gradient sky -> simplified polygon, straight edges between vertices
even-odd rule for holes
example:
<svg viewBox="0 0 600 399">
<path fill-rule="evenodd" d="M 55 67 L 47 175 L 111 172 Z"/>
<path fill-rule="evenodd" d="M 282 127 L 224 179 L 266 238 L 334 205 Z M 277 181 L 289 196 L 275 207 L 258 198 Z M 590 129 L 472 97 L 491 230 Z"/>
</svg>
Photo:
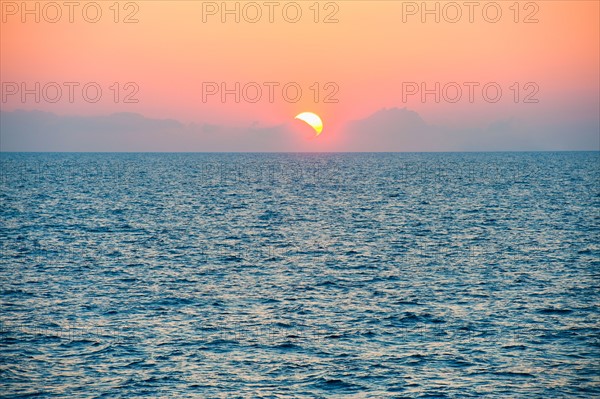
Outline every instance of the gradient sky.
<svg viewBox="0 0 600 399">
<path fill-rule="evenodd" d="M 95 116 L 121 112 L 137 113 L 151 119 L 174 119 L 183 123 L 210 124 L 235 128 L 289 125 L 305 138 L 304 126 L 292 118 L 301 111 L 313 111 L 322 116 L 326 127 L 319 140 L 306 141 L 303 150 L 336 149 L 350 122 L 369 117 L 384 108 L 407 108 L 419 114 L 429 124 L 461 129 L 485 128 L 498 121 L 513 120 L 541 131 L 549 126 L 565 126 L 565 136 L 569 126 L 597 126 L 599 118 L 600 64 L 599 1 L 555 1 L 519 2 L 519 23 L 514 23 L 513 1 L 499 1 L 502 16 L 497 24 L 485 21 L 482 9 L 487 2 L 479 2 L 469 23 L 468 7 L 461 6 L 462 18 L 454 24 L 443 18 L 437 24 L 432 14 L 422 23 L 422 14 L 402 15 L 411 2 L 379 1 L 319 1 L 321 23 L 314 23 L 313 1 L 298 1 L 303 14 L 298 23 L 287 23 L 282 16 L 283 1 L 275 8 L 273 24 L 268 21 L 268 8 L 261 5 L 262 19 L 257 23 L 235 22 L 232 14 L 224 24 L 220 14 L 202 16 L 206 1 L 136 1 L 138 23 L 113 22 L 112 2 L 99 2 L 103 15 L 97 24 L 84 21 L 80 7 L 75 9 L 73 23 L 68 22 L 68 8 L 62 7 L 62 18 L 58 23 L 35 22 L 32 14 L 22 23 L 21 2 L 1 1 L 0 67 L 2 84 L 26 82 L 31 88 L 35 82 L 98 82 L 103 90 L 102 100 L 93 104 L 85 102 L 77 89 L 73 104 L 68 102 L 65 89 L 62 100 L 54 104 L 43 101 L 36 103 L 30 95 L 24 103 L 18 94 L 2 98 L 1 111 L 8 112 L 19 109 L 48 111 L 61 115 Z M 468 102 L 466 87 L 461 102 L 434 101 L 431 94 L 424 103 L 418 94 L 403 101 L 402 82 L 426 83 L 429 87 L 450 82 L 497 83 L 504 90 L 498 103 L 487 103 L 481 96 L 481 90 L 476 88 L 474 103 Z M 202 82 L 225 82 L 232 88 L 236 82 L 278 82 L 273 104 L 268 101 L 266 87 L 261 102 L 236 104 L 230 94 L 224 104 L 217 95 L 202 102 Z M 139 87 L 136 104 L 115 103 L 109 88 L 113 82 L 135 82 Z M 522 98 L 528 91 L 522 87 L 529 81 L 538 86 L 537 103 L 515 103 L 509 86 L 519 81 Z M 315 102 L 310 87 L 316 81 L 325 96 L 325 84 L 332 81 L 339 89 L 336 103 Z M 284 100 L 280 87 L 289 82 L 297 82 L 303 90 L 301 101 L 293 103 Z M 337 8 L 337 23 L 322 23 L 326 15 Z M 135 8 L 124 9 L 126 2 L 121 2 L 120 20 Z M 535 11 L 536 23 L 523 23 L 525 17 Z M 448 2 L 427 2 L 428 7 L 446 7 Z M 449 19 L 455 13 L 448 7 Z M 249 2 L 238 2 L 241 9 Z M 33 9 L 36 2 L 28 2 Z"/>
</svg>

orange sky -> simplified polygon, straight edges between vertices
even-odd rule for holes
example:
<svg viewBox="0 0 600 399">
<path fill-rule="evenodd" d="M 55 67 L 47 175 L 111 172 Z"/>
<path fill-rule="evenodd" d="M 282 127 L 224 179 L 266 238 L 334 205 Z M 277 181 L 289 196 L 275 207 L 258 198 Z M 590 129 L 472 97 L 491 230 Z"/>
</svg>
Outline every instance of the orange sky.
<svg viewBox="0 0 600 399">
<path fill-rule="evenodd" d="M 501 1 L 502 17 L 498 23 L 485 22 L 480 6 L 474 10 L 475 22 L 469 23 L 466 7 L 460 21 L 435 23 L 432 16 L 423 24 L 419 14 L 403 18 L 404 1 L 337 1 L 337 23 L 315 23 L 311 0 L 298 2 L 304 14 L 297 24 L 283 20 L 281 9 L 287 2 L 281 2 L 275 10 L 273 23 L 268 22 L 267 7 L 261 6 L 263 17 L 258 23 L 221 21 L 220 14 L 209 16 L 203 24 L 203 1 L 136 1 L 138 23 L 127 24 L 113 21 L 112 1 L 101 1 L 102 17 L 98 23 L 88 23 L 82 17 L 81 7 L 74 10 L 74 23 L 68 23 L 67 7 L 63 7 L 61 21 L 35 23 L 31 14 L 23 24 L 20 10 L 13 16 L 13 5 L 21 8 L 21 2 L 2 1 L 1 48 L 1 82 L 98 82 L 104 90 L 102 100 L 94 104 L 86 103 L 77 93 L 73 104 L 64 99 L 55 104 L 28 99 L 24 104 L 17 94 L 2 102 L 2 110 L 40 109 L 65 114 L 98 114 L 121 111 L 136 112 L 155 118 L 173 118 L 186 122 L 247 125 L 255 121 L 262 125 L 286 123 L 298 112 L 308 110 L 320 113 L 331 132 L 351 120 L 365 117 L 384 107 L 409 107 L 431 122 L 473 125 L 511 116 L 533 119 L 597 119 L 599 82 L 599 1 L 537 1 L 536 23 L 515 23 L 511 1 Z M 478 96 L 473 104 L 464 99 L 456 104 L 423 102 L 416 96 L 402 102 L 402 82 L 445 82 L 498 82 L 504 90 L 501 101 L 491 105 Z M 269 104 L 265 91 L 259 103 L 234 103 L 231 95 L 224 104 L 215 96 L 202 103 L 202 82 L 246 83 L 251 82 L 297 82 L 303 89 L 302 99 L 295 104 L 284 101 L 280 90 L 275 90 L 275 101 Z M 538 104 L 514 104 L 509 87 L 513 82 L 535 82 L 539 87 Z M 139 85 L 138 104 L 114 103 L 109 87 L 114 82 L 126 83 L 131 81 Z M 317 81 L 322 89 L 328 81 L 339 86 L 338 103 L 315 103 L 310 86 Z M 334 8 L 324 9 L 326 2 L 321 0 L 319 20 Z M 522 9 L 527 2 L 520 2 L 520 20 L 534 9 Z M 124 10 L 125 2 L 121 2 L 120 20 L 134 8 Z M 448 2 L 438 2 L 441 9 Z M 32 9 L 36 2 L 27 2 Z"/>
</svg>

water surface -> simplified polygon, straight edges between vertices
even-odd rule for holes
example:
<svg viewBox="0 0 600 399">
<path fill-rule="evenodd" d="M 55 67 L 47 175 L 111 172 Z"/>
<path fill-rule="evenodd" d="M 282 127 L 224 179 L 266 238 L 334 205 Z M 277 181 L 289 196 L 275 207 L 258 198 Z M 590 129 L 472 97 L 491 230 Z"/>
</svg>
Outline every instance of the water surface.
<svg viewBox="0 0 600 399">
<path fill-rule="evenodd" d="M 600 396 L 599 373 L 600 153 L 326 154 L 13 154 L 1 154 L 0 227 L 0 397 L 148 398 L 153 397 L 269 397 L 588 398 Z"/>
</svg>

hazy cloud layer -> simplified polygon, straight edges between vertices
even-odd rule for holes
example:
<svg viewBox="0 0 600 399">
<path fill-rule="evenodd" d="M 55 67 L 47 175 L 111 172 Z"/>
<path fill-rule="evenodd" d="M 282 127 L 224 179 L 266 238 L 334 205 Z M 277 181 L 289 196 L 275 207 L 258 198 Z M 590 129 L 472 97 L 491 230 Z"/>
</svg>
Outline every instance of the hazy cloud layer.
<svg viewBox="0 0 600 399">
<path fill-rule="evenodd" d="M 207 151 L 439 151 L 500 151 L 555 150 L 600 150 L 600 136 L 598 123 L 581 124 L 577 126 L 533 126 L 515 119 L 498 120 L 482 128 L 460 129 L 455 127 L 430 125 L 415 112 L 407 109 L 390 108 L 380 110 L 364 119 L 351 122 L 341 131 L 336 133 L 337 137 L 319 137 L 328 145 L 322 146 L 315 140 L 308 140 L 288 125 L 270 126 L 253 125 L 244 128 L 202 124 L 185 125 L 175 120 L 150 119 L 138 114 L 120 113 L 102 116 L 59 116 L 52 113 L 37 111 L 26 111 L 0 112 L 0 147 L 2 151 Z"/>
<path fill-rule="evenodd" d="M 404 151 L 504 151 L 569 150 L 600 150 L 600 135 L 598 123 L 583 124 L 576 126 L 558 125 L 536 126 L 514 119 L 499 120 L 480 128 L 463 128 L 429 125 L 416 112 L 406 109 L 391 108 L 380 110 L 367 118 L 350 123 L 344 131 L 344 150 L 349 151 Z"/>
</svg>

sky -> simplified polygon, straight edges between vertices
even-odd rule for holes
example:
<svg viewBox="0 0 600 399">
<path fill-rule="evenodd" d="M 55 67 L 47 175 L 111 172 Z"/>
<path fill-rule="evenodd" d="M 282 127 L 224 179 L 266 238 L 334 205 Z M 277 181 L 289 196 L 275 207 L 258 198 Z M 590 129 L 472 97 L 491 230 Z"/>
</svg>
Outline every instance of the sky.
<svg viewBox="0 0 600 399">
<path fill-rule="evenodd" d="M 384 151 L 600 150 L 600 1 L 499 1 L 495 2 L 401 1 L 241 1 L 213 2 L 193 1 L 77 2 L 70 7 L 63 2 L 1 1 L 0 6 L 0 69 L 1 92 L 0 149 L 4 151 Z M 320 115 L 325 127 L 317 138 L 311 127 L 293 117 L 306 110 Z"/>
</svg>

